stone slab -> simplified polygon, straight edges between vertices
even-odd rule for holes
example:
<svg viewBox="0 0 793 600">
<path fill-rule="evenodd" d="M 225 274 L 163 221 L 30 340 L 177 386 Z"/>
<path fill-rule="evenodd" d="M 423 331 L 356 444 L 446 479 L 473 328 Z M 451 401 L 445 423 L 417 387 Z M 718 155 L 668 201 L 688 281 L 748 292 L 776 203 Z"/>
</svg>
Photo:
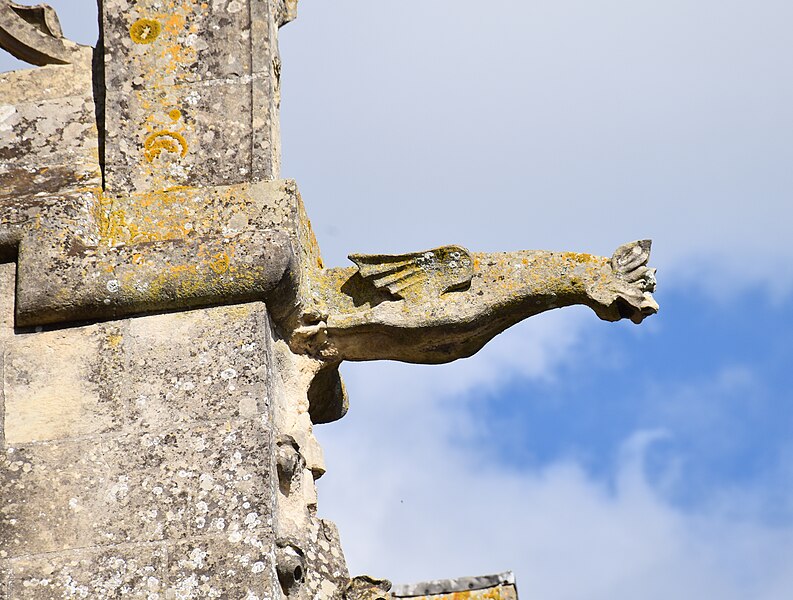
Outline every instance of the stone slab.
<svg viewBox="0 0 793 600">
<path fill-rule="evenodd" d="M 207 83 L 165 86 L 130 92 L 123 103 L 109 110 L 107 121 L 106 161 L 110 168 L 108 172 L 108 189 L 131 191 L 165 190 L 178 186 L 213 185 L 228 185 L 251 180 L 252 160 L 252 110 L 251 77 L 231 80 L 217 80 Z"/>
<path fill-rule="evenodd" d="M 280 18 L 280 0 L 214 0 L 202 3 L 189 0 L 175 0 L 165 5 L 157 0 L 142 0 L 133 4 L 126 0 L 106 0 L 103 4 L 105 71 L 106 184 L 113 193 L 162 189 L 176 185 L 223 185 L 277 177 L 280 159 L 277 122 L 280 61 L 278 57 L 276 20 Z"/>
<path fill-rule="evenodd" d="M 168 545 L 168 589 L 174 598 L 196 599 L 213 598 L 263 598 L 278 597 L 274 592 L 278 587 L 271 549 L 273 540 L 258 538 L 250 533 L 243 535 L 219 535 Z"/>
<path fill-rule="evenodd" d="M 255 419 L 235 422 L 212 422 L 201 425 L 164 430 L 158 433 L 134 433 L 114 439 L 101 438 L 30 445 L 6 450 L 0 466 L 0 496 L 4 501 L 0 511 L 0 546 L 12 557 L 75 548 L 177 539 L 236 528 L 245 529 L 251 523 L 267 529 L 272 503 L 270 433 L 267 422 Z"/>
<path fill-rule="evenodd" d="M 112 359 L 99 354 L 99 329 L 95 327 L 65 332 L 46 332 L 36 336 L 20 336 L 8 345 L 4 359 L 4 424 L 5 442 L 12 445 L 49 440 L 78 437 L 107 432 L 119 427 L 123 412 L 109 399 L 101 399 L 94 371 L 95 364 Z"/>
</svg>

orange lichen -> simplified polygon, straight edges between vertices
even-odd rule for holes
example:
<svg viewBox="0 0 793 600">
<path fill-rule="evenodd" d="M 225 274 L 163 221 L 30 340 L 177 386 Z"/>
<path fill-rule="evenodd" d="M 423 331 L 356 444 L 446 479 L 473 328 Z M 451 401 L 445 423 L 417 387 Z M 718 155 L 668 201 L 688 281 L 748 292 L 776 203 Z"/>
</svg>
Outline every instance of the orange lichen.
<svg viewBox="0 0 793 600">
<path fill-rule="evenodd" d="M 180 110 L 177 108 L 172 109 L 168 112 L 169 116 L 173 121 L 177 121 L 181 118 L 182 114 Z"/>
<path fill-rule="evenodd" d="M 148 162 L 153 162 L 163 151 L 178 154 L 182 157 L 186 156 L 188 149 L 188 145 L 186 140 L 180 133 L 166 130 L 156 132 L 148 136 L 144 143 L 144 154 Z"/>
<path fill-rule="evenodd" d="M 144 18 L 138 20 L 129 27 L 130 36 L 135 43 L 140 44 L 151 44 L 159 35 L 161 31 L 161 25 L 158 21 L 151 19 Z"/>
<path fill-rule="evenodd" d="M 166 32 L 173 35 L 177 35 L 185 26 L 187 20 L 185 15 L 175 14 L 171 14 L 166 17 L 164 28 Z"/>
</svg>

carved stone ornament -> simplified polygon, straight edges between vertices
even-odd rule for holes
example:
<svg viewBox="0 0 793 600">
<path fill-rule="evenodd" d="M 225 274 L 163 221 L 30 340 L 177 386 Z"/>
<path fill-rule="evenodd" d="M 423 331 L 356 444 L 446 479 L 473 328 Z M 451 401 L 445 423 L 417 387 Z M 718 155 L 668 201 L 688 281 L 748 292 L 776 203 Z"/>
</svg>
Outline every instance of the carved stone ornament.
<svg viewBox="0 0 793 600">
<path fill-rule="evenodd" d="M 64 64 L 73 63 L 82 48 L 78 45 L 64 38 L 58 17 L 54 10 L 48 5 L 27 6 L 5 0 L 0 3 L 0 47 L 8 51 L 18 59 L 35 65 Z"/>
</svg>

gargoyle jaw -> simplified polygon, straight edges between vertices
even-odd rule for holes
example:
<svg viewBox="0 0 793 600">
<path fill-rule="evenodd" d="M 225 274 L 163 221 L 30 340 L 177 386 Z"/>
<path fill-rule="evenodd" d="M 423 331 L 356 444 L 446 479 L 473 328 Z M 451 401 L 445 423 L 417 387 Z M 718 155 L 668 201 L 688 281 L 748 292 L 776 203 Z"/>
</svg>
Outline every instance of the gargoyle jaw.
<svg viewBox="0 0 793 600">
<path fill-rule="evenodd" d="M 617 321 L 623 319 L 630 319 L 634 324 L 639 324 L 647 317 L 657 313 L 659 308 L 657 303 L 649 292 L 645 292 L 639 302 L 633 298 L 629 299 L 622 296 L 617 296 L 612 304 L 607 307 L 595 308 L 596 314 L 602 319 L 608 321 Z"/>
</svg>

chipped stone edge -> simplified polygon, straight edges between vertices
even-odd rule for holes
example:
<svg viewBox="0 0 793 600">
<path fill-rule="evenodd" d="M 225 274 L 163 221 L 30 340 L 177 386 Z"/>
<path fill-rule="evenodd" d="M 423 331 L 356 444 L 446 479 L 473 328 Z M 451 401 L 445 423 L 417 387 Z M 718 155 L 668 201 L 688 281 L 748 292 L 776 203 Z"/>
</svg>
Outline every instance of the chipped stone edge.
<svg viewBox="0 0 793 600">
<path fill-rule="evenodd" d="M 391 595 L 396 598 L 404 598 L 456 593 L 484 589 L 501 585 L 516 585 L 513 571 L 506 571 L 499 574 L 429 581 L 412 584 L 397 584 L 392 587 Z"/>
</svg>

